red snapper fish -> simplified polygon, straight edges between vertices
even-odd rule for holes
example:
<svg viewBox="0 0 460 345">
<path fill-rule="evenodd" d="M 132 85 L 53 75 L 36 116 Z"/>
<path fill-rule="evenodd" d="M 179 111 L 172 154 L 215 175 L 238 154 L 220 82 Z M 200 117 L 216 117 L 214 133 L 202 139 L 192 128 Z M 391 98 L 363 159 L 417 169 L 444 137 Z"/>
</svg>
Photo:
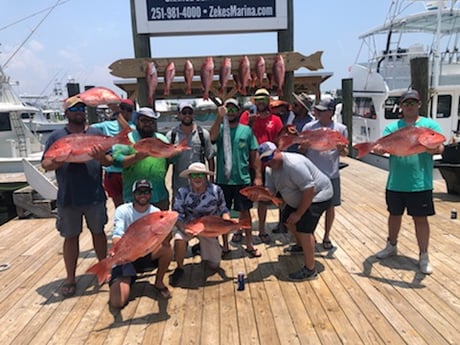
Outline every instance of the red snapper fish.
<svg viewBox="0 0 460 345">
<path fill-rule="evenodd" d="M 129 126 L 120 131 L 116 136 L 95 135 L 79 133 L 72 134 L 65 136 L 54 142 L 44 154 L 44 158 L 53 160 L 57 162 L 65 162 L 82 163 L 93 159 L 92 155 L 92 151 L 95 146 L 99 146 L 102 150 L 107 151 L 115 144 L 122 144 L 131 145 L 131 142 L 128 138 L 127 134 L 133 130 Z"/>
<path fill-rule="evenodd" d="M 222 62 L 220 69 L 219 75 L 220 87 L 220 93 L 222 93 L 223 94 L 226 90 L 227 84 L 231 74 L 231 58 L 225 57 Z"/>
<path fill-rule="evenodd" d="M 88 106 L 95 107 L 99 105 L 112 104 L 118 104 L 121 102 L 121 98 L 113 91 L 107 88 L 103 87 L 94 87 L 83 92 L 79 94 L 80 99 Z"/>
<path fill-rule="evenodd" d="M 171 61 L 166 67 L 164 73 L 164 95 L 167 96 L 170 94 L 170 88 L 175 75 L 175 66 L 174 62 Z"/>
<path fill-rule="evenodd" d="M 96 275 L 100 285 L 106 281 L 110 273 L 112 266 L 132 262 L 150 253 L 155 253 L 159 249 L 161 244 L 167 237 L 170 233 L 178 217 L 178 213 L 174 211 L 158 211 L 146 215 L 132 223 L 128 228 L 125 233 L 113 247 L 111 252 L 115 254 L 102 260 L 88 269 L 86 273 L 92 273 Z"/>
<path fill-rule="evenodd" d="M 285 77 L 285 65 L 283 56 L 279 54 L 277 54 L 274 60 L 274 62 L 272 66 L 272 76 L 274 84 L 277 85 L 277 95 L 282 97 L 283 93 L 283 88 Z"/>
<path fill-rule="evenodd" d="M 192 84 L 194 73 L 194 68 L 192 63 L 191 60 L 186 60 L 185 64 L 184 65 L 184 78 L 186 86 L 186 90 L 185 93 L 186 95 L 190 95 L 192 92 Z"/>
<path fill-rule="evenodd" d="M 297 134 L 293 134 L 289 132 L 280 136 L 278 140 L 278 146 L 280 150 L 285 150 L 290 146 L 294 144 L 310 144 L 310 148 L 314 150 L 321 151 L 326 151 L 334 149 L 339 145 L 348 145 L 348 139 L 344 137 L 341 133 L 335 130 L 328 128 L 323 127 L 316 129 L 303 131 Z"/>
<path fill-rule="evenodd" d="M 150 62 L 147 64 L 146 73 L 146 78 L 148 89 L 147 101 L 149 105 L 153 105 L 153 98 L 155 94 L 156 88 L 158 84 L 158 75 L 156 67 L 154 62 Z"/>
<path fill-rule="evenodd" d="M 214 75 L 214 70 L 215 66 L 214 65 L 213 58 L 209 56 L 205 60 L 202 65 L 200 73 L 200 76 L 203 89 L 203 99 L 205 100 L 209 100 L 209 94 L 211 87 Z"/>
<path fill-rule="evenodd" d="M 238 72 L 239 87 L 241 95 L 246 95 L 246 88 L 249 84 L 249 81 L 251 77 L 250 74 L 250 62 L 248 57 L 247 56 L 243 56 L 243 57 L 240 61 Z"/>
<path fill-rule="evenodd" d="M 166 143 L 158 138 L 144 138 L 135 143 L 133 146 L 136 151 L 148 153 L 150 156 L 160 158 L 170 158 L 180 153 L 185 150 L 189 150 L 192 148 L 187 145 L 187 140 L 185 139 L 180 142 L 181 143 L 175 144 Z"/>
<path fill-rule="evenodd" d="M 381 137 L 375 142 L 365 142 L 353 145 L 353 147 L 358 150 L 357 158 L 360 158 L 366 155 L 374 149 L 377 144 L 387 153 L 398 156 L 407 156 L 425 152 L 429 149 L 434 149 L 445 142 L 446 138 L 440 133 L 428 128 L 411 126 L 406 126 L 388 135 Z"/>
<path fill-rule="evenodd" d="M 257 78 L 258 88 L 261 88 L 262 86 L 262 82 L 265 74 L 266 68 L 265 60 L 263 56 L 259 56 L 256 61 L 255 66 L 255 73 Z"/>
<path fill-rule="evenodd" d="M 237 231 L 242 228 L 242 224 L 236 220 L 232 219 L 227 220 L 222 218 L 218 216 L 211 215 L 209 216 L 204 216 L 191 221 L 185 224 L 185 231 L 192 236 L 215 237 L 220 236 L 218 235 L 226 234 L 232 231 Z"/>
<path fill-rule="evenodd" d="M 271 201 L 274 205 L 279 206 L 281 205 L 283 201 L 275 196 L 269 189 L 263 186 L 249 186 L 240 190 L 240 193 L 245 196 L 252 201 Z"/>
</svg>

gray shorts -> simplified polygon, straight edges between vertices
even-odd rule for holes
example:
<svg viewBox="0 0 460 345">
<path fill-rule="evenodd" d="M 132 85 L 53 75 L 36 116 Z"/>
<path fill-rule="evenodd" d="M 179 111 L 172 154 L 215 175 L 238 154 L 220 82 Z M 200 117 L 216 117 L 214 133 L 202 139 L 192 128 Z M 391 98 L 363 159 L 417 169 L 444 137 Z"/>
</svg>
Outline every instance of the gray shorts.
<svg viewBox="0 0 460 345">
<path fill-rule="evenodd" d="M 94 234 L 100 234 L 104 232 L 104 227 L 108 220 L 106 205 L 105 201 L 94 205 L 82 206 L 74 206 L 58 207 L 57 214 L 56 227 L 62 237 L 67 238 L 76 237 L 82 232 L 83 222 L 83 216 L 84 216 L 88 229 Z"/>
</svg>

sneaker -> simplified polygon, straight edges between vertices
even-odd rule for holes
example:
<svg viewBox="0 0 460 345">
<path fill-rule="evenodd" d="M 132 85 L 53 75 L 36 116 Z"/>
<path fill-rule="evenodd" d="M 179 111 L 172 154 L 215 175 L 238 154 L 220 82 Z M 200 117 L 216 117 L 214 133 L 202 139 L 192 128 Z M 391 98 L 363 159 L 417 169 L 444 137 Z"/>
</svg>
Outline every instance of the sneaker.
<svg viewBox="0 0 460 345">
<path fill-rule="evenodd" d="M 294 244 L 289 247 L 284 249 L 284 253 L 285 252 L 292 254 L 302 254 L 303 252 L 303 248 L 300 246 L 296 244 Z"/>
<path fill-rule="evenodd" d="M 290 280 L 295 281 L 300 281 L 313 280 L 317 278 L 318 274 L 316 268 L 312 270 L 310 270 L 304 266 L 298 271 L 289 274 L 288 276 Z"/>
<path fill-rule="evenodd" d="M 378 259 L 383 259 L 387 258 L 391 256 L 397 255 L 397 245 L 392 245 L 388 240 L 386 246 L 383 250 L 382 250 L 375 254 Z"/>
<path fill-rule="evenodd" d="M 173 273 L 174 274 L 171 274 L 169 278 L 170 282 L 170 285 L 176 287 L 178 283 L 182 277 L 184 273 L 184 270 L 181 268 L 177 267 Z"/>
<path fill-rule="evenodd" d="M 420 271 L 425 274 L 431 274 L 433 271 L 432 267 L 430 263 L 428 253 L 426 252 L 420 254 L 420 258 L 419 263 Z"/>
<path fill-rule="evenodd" d="M 238 243 L 240 243 L 242 241 L 243 237 L 242 233 L 237 232 L 235 233 L 234 233 L 232 237 L 231 242 Z"/>
</svg>

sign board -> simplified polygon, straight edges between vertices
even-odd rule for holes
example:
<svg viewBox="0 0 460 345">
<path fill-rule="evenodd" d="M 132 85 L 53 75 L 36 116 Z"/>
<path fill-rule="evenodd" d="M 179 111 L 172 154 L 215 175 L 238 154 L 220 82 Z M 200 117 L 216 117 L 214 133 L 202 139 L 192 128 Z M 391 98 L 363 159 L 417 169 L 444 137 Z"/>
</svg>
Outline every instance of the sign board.
<svg viewBox="0 0 460 345">
<path fill-rule="evenodd" d="M 135 0 L 135 9 L 138 34 L 148 34 L 152 36 L 210 34 L 274 31 L 287 29 L 287 0 Z"/>
</svg>

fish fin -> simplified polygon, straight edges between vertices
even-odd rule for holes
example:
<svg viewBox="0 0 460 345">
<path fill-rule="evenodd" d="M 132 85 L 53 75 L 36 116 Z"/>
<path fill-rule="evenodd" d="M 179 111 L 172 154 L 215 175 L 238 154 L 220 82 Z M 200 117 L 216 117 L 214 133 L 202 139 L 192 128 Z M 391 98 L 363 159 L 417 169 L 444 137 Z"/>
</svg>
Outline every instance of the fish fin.
<svg viewBox="0 0 460 345">
<path fill-rule="evenodd" d="M 283 200 L 279 198 L 275 197 L 273 197 L 272 200 L 273 204 L 277 206 L 280 206 L 283 202 Z"/>
<path fill-rule="evenodd" d="M 362 142 L 364 143 L 359 143 L 352 146 L 357 150 L 358 150 L 357 158 L 360 158 L 366 155 L 371 151 L 373 143 L 371 142 Z"/>
<path fill-rule="evenodd" d="M 132 129 L 129 125 L 128 127 L 124 127 L 115 137 L 120 144 L 130 145 L 133 143 L 129 140 L 128 135 L 132 130 Z"/>
<path fill-rule="evenodd" d="M 96 275 L 98 280 L 98 283 L 101 285 L 106 281 L 109 276 L 111 264 L 109 261 L 112 261 L 107 258 L 99 262 L 87 269 L 86 273 L 91 273 Z"/>
</svg>

